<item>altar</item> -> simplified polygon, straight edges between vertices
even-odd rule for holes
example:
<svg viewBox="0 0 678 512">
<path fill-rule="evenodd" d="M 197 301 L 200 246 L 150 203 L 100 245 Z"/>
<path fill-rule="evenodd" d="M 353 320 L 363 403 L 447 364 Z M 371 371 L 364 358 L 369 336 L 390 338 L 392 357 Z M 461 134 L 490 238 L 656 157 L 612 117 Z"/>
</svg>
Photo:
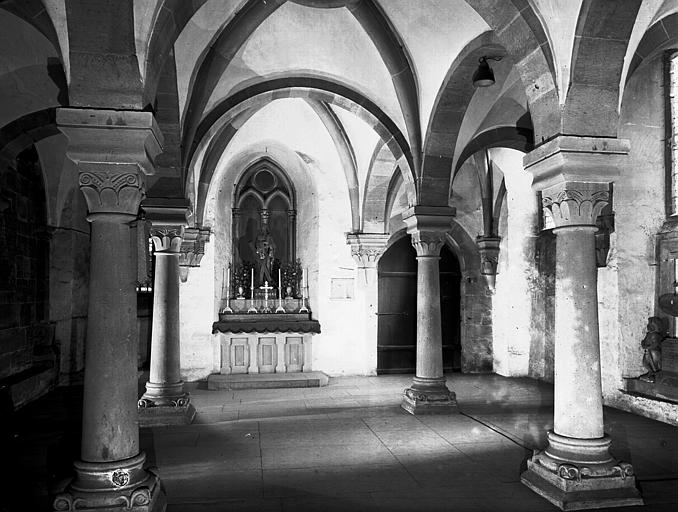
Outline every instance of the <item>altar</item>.
<svg viewBox="0 0 678 512">
<path fill-rule="evenodd" d="M 246 374 L 308 372 L 312 371 L 312 336 L 320 332 L 320 323 L 312 319 L 310 311 L 299 312 L 303 307 L 303 299 L 283 299 L 278 302 L 285 311 L 258 313 L 266 309 L 264 300 L 236 300 L 229 301 L 232 312 L 220 313 L 219 320 L 213 324 L 213 340 L 214 360 L 220 374 Z M 251 308 L 256 309 L 256 313 L 246 311 Z"/>
<path fill-rule="evenodd" d="M 223 269 L 221 302 L 218 322 L 213 322 L 212 333 L 214 372 L 208 379 L 208 387 L 215 389 L 232 381 L 218 377 L 227 375 L 308 374 L 312 371 L 312 337 L 321 331 L 319 323 L 311 317 L 308 298 L 309 289 L 307 271 L 296 257 L 296 212 L 294 202 L 295 193 L 291 183 L 285 173 L 270 161 L 263 160 L 246 171 L 236 186 L 232 210 L 232 225 L 231 262 Z M 272 379 L 265 387 L 276 387 Z M 290 378 L 278 380 L 289 382 Z"/>
</svg>

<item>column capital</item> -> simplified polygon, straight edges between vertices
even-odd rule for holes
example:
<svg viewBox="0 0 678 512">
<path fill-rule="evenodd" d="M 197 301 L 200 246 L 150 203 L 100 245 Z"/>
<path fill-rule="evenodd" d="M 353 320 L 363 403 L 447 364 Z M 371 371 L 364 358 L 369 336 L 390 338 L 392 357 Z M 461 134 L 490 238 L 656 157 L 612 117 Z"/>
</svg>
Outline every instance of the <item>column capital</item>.
<svg viewBox="0 0 678 512">
<path fill-rule="evenodd" d="M 145 194 L 144 175 L 154 174 L 153 161 L 162 149 L 162 135 L 151 112 L 64 108 L 58 108 L 57 113 L 57 126 L 68 138 L 67 156 L 79 167 L 79 185 L 86 199 L 90 213 L 118 213 L 136 215 L 141 201 Z"/>
<path fill-rule="evenodd" d="M 484 277 L 490 290 L 494 291 L 495 286 L 501 239 L 500 237 L 478 236 L 476 241 L 480 255 L 480 272 Z"/>
<path fill-rule="evenodd" d="M 445 242 L 445 232 L 441 231 L 415 231 L 411 233 L 411 242 L 416 251 L 418 257 L 438 257 Z"/>
<path fill-rule="evenodd" d="M 182 199 L 171 199 L 149 198 L 143 202 L 142 207 L 146 215 L 146 219 L 150 224 L 150 233 L 156 253 L 171 253 L 179 254 L 189 211 L 189 204 L 188 200 Z"/>
<path fill-rule="evenodd" d="M 415 206 L 410 208 L 403 213 L 403 220 L 407 227 L 407 232 L 412 236 L 412 243 L 417 252 L 417 256 L 438 256 L 445 240 L 445 233 L 451 229 L 451 221 L 456 212 L 455 208 L 449 207 Z"/>
<path fill-rule="evenodd" d="M 374 233 L 349 233 L 346 235 L 347 243 L 351 248 L 351 254 L 359 268 L 366 268 L 375 267 L 378 260 L 383 253 L 390 237 L 390 234 Z"/>
<path fill-rule="evenodd" d="M 591 225 L 596 227 L 596 219 L 603 209 L 610 201 L 609 185 L 605 183 L 577 182 L 563 182 L 542 190 L 542 205 L 544 209 L 552 218 L 556 227 Z"/>
<path fill-rule="evenodd" d="M 193 227 L 184 229 L 184 236 L 181 246 L 179 259 L 181 280 L 183 282 L 187 282 L 189 268 L 194 267 L 199 267 L 205 250 L 205 244 L 209 241 L 211 232 L 209 228 L 201 228 Z"/>
<path fill-rule="evenodd" d="M 619 174 L 619 165 L 630 150 L 629 140 L 597 137 L 559 136 L 536 148 L 524 156 L 523 161 L 524 168 L 533 175 L 533 188 L 538 191 L 566 182 L 588 182 L 609 183 L 615 181 Z"/>
</svg>

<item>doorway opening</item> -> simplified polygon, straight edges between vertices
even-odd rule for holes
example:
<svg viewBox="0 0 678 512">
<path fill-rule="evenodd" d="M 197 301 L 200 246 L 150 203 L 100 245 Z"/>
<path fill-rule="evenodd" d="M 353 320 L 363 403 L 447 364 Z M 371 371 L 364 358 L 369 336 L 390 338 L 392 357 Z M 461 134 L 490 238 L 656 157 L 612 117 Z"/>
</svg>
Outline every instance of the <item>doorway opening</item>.
<svg viewBox="0 0 678 512">
<path fill-rule="evenodd" d="M 389 247 L 380 259 L 378 265 L 378 301 L 377 374 L 414 373 L 416 368 L 417 274 L 416 252 L 411 244 L 409 236 L 405 236 Z M 461 371 L 460 311 L 460 282 L 461 274 L 458 260 L 447 247 L 443 246 L 441 253 L 440 267 L 441 317 L 443 364 L 445 371 Z"/>
</svg>

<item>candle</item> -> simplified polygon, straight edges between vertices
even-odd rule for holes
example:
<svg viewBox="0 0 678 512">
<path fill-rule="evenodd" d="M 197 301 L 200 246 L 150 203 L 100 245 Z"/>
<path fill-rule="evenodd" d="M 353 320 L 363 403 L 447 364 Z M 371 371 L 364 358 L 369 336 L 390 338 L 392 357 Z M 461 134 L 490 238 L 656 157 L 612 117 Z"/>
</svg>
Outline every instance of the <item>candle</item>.
<svg viewBox="0 0 678 512">
<path fill-rule="evenodd" d="M 281 280 L 281 270 L 279 267 L 278 271 L 279 269 L 278 275 L 279 273 L 279 280 L 278 284 L 279 292 L 279 299 L 281 299 L 282 298 L 281 293 L 281 287 L 282 289 Z"/>
<path fill-rule="evenodd" d="M 251 274 L 251 300 L 253 300 L 254 296 L 254 270 L 252 267 Z"/>
<path fill-rule="evenodd" d="M 229 262 L 228 269 L 228 270 L 226 282 L 226 286 L 227 298 L 230 298 L 230 285 L 231 271 L 231 267 Z"/>
</svg>

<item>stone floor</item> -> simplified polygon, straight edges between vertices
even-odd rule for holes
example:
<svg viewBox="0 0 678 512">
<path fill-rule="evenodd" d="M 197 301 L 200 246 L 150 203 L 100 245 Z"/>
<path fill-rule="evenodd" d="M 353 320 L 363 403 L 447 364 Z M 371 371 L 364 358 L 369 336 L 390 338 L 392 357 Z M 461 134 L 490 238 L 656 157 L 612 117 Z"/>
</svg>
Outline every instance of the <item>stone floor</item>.
<svg viewBox="0 0 678 512">
<path fill-rule="evenodd" d="M 517 511 L 524 512 L 557 510 L 518 482 L 525 457 L 536 447 L 544 445 L 545 433 L 552 425 L 552 386 L 527 379 L 510 379 L 492 375 L 453 375 L 448 377 L 459 398 L 459 414 L 413 417 L 399 408 L 401 393 L 412 377 L 396 376 L 333 378 L 326 388 L 220 391 L 209 391 L 200 384 L 189 385 L 198 414 L 193 425 L 142 430 L 141 445 L 166 485 L 170 512 L 267 511 Z M 0 481 L 8 485 L 0 510 L 44 510 L 50 485 L 67 476 L 71 468 L 67 461 L 77 456 L 79 433 L 79 389 L 62 389 L 22 410 L 7 426 L 10 443 L 4 470 L 11 469 L 10 475 Z M 615 456 L 633 463 L 647 505 L 614 510 L 669 511 L 678 510 L 678 428 L 611 409 L 605 409 L 606 431 L 612 435 Z"/>
</svg>

